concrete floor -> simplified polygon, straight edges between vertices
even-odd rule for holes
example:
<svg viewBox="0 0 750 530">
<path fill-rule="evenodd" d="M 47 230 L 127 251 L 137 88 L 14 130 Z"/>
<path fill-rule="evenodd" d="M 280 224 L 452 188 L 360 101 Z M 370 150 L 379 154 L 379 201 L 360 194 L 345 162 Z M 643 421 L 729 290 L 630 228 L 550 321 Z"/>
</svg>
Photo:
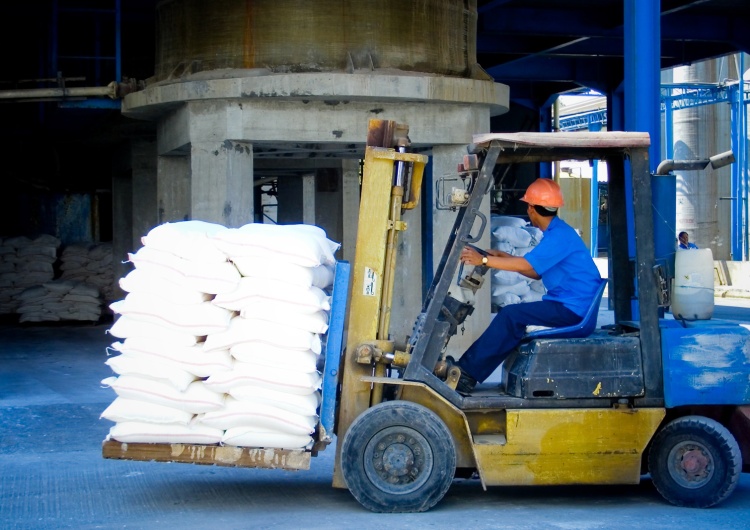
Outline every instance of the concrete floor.
<svg viewBox="0 0 750 530">
<path fill-rule="evenodd" d="M 114 339 L 105 332 L 110 325 L 22 326 L 0 324 L 0 529 L 115 528 L 307 528 L 381 528 L 386 524 L 402 528 L 512 528 L 516 529 L 563 528 L 611 529 L 620 528 L 683 528 L 686 522 L 698 528 L 721 527 L 746 528 L 750 509 L 750 475 L 744 475 L 731 499 L 711 510 L 683 510 L 665 503 L 647 480 L 638 486 L 555 488 L 491 488 L 485 493 L 477 480 L 457 480 L 442 502 L 427 514 L 375 515 L 361 508 L 348 491 L 332 489 L 333 447 L 319 454 L 309 471 L 295 472 L 108 460 L 101 458 L 101 443 L 112 423 L 98 417 L 114 397 L 113 391 L 98 384 L 112 372 L 105 364 L 107 347 Z M 733 319 L 750 322 L 750 307 L 731 308 Z M 728 308 L 717 307 L 720 317 Z"/>
</svg>

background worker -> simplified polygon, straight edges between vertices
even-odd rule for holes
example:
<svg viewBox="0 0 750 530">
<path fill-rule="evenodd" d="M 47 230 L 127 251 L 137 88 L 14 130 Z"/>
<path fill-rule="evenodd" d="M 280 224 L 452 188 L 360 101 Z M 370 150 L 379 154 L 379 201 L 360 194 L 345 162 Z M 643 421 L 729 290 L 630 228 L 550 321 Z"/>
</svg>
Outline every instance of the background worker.
<svg viewBox="0 0 750 530">
<path fill-rule="evenodd" d="M 455 364 L 462 372 L 457 387 L 458 391 L 465 394 L 471 392 L 476 384 L 485 380 L 507 357 L 525 335 L 526 326 L 531 325 L 558 327 L 573 325 L 581 321 L 592 301 L 601 282 L 601 277 L 587 247 L 574 229 L 557 216 L 558 209 L 564 205 L 563 195 L 558 184 L 549 179 L 539 178 L 529 186 L 521 200 L 527 203 L 527 213 L 533 226 L 540 228 L 544 234 L 541 242 L 523 257 L 517 257 L 498 250 L 487 250 L 489 256 L 484 257 L 477 251 L 466 246 L 461 253 L 461 262 L 475 266 L 484 264 L 489 268 L 516 272 L 533 279 L 542 279 L 547 290 L 542 301 L 508 305 L 497 314 L 488 327 Z"/>
<path fill-rule="evenodd" d="M 689 242 L 689 237 L 687 232 L 683 231 L 678 234 L 678 249 L 681 250 L 694 249 L 698 249 L 697 245 L 693 243 Z"/>
</svg>

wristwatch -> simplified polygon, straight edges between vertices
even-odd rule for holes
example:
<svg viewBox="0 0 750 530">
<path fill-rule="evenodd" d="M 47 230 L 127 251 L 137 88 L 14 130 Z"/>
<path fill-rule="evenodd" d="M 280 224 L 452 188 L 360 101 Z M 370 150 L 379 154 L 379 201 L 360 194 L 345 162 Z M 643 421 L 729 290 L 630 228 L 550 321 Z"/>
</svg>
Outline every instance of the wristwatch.
<svg viewBox="0 0 750 530">
<path fill-rule="evenodd" d="M 487 265 L 488 263 L 488 258 L 487 256 L 483 256 L 482 259 L 482 265 Z"/>
</svg>

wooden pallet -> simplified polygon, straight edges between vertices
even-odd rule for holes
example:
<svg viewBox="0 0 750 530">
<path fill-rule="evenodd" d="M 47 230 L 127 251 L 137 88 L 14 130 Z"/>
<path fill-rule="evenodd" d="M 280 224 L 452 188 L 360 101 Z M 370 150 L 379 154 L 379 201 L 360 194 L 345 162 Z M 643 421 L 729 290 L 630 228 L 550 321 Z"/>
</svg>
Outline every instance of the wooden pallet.
<svg viewBox="0 0 750 530">
<path fill-rule="evenodd" d="M 124 443 L 113 440 L 105 440 L 102 445 L 102 456 L 107 459 L 118 459 L 144 461 L 171 462 L 238 467 L 295 470 L 306 470 L 310 468 L 311 452 L 303 450 L 295 450 L 264 448 L 256 448 L 208 445 L 172 444 Z"/>
</svg>

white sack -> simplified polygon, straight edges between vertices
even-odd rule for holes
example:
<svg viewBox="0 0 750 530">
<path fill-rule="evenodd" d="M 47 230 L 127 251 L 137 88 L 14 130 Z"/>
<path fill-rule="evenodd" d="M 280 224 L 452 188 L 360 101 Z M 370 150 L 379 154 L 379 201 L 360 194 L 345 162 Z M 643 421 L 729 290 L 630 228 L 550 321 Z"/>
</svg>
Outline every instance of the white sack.
<svg viewBox="0 0 750 530">
<path fill-rule="evenodd" d="M 515 255 L 515 248 L 509 243 L 505 241 L 497 241 L 493 235 L 492 240 L 492 249 L 499 250 L 511 255 Z"/>
<path fill-rule="evenodd" d="M 152 379 L 167 381 L 179 391 L 183 391 L 187 390 L 188 386 L 197 379 L 196 376 L 182 369 L 178 364 L 171 362 L 161 362 L 135 355 L 122 354 L 117 356 L 111 357 L 105 362 L 117 375 L 135 375 Z"/>
<path fill-rule="evenodd" d="M 219 372 L 211 376 L 204 382 L 206 387 L 216 392 L 229 393 L 232 388 L 239 386 L 253 385 L 277 391 L 300 395 L 310 394 L 320 389 L 322 381 L 321 375 L 317 372 L 308 373 L 292 372 L 286 370 L 248 363 L 235 362 L 232 371 Z"/>
<path fill-rule="evenodd" d="M 189 346 L 183 346 L 171 342 L 138 337 L 127 338 L 124 342 L 114 342 L 111 347 L 115 350 L 125 354 L 142 357 L 149 362 L 173 363 L 182 369 L 198 377 L 207 377 L 215 373 L 232 369 L 232 358 L 227 350 L 219 350 L 208 352 L 204 352 L 202 343 Z"/>
<path fill-rule="evenodd" d="M 317 423 L 317 417 L 297 414 L 269 405 L 257 402 L 238 401 L 228 396 L 222 409 L 206 413 L 197 417 L 195 422 L 199 424 L 220 429 L 228 429 L 238 427 L 248 427 L 265 432 L 276 432 L 289 434 L 304 435 L 312 433 Z"/>
<path fill-rule="evenodd" d="M 296 435 L 280 433 L 257 432 L 250 428 L 246 427 L 238 427 L 227 429 L 222 438 L 221 443 L 229 446 L 248 447 L 267 448 L 290 449 L 303 449 L 309 446 L 313 443 L 313 439 L 308 435 Z"/>
<path fill-rule="evenodd" d="M 219 262 L 203 263 L 184 259 L 170 253 L 147 247 L 143 247 L 134 254 L 129 253 L 128 258 L 137 268 L 168 279 L 190 289 L 212 294 L 229 292 L 235 289 L 240 278 L 240 273 L 232 263 L 226 262 Z"/>
<path fill-rule="evenodd" d="M 236 317 L 231 320 L 229 330 L 207 336 L 203 346 L 205 351 L 228 349 L 238 344 L 253 342 L 283 348 L 304 351 L 311 350 L 316 354 L 321 352 L 321 343 L 319 335 L 303 330 L 290 328 L 286 326 L 270 322 L 244 319 L 240 317 Z"/>
<path fill-rule="evenodd" d="M 174 443 L 211 445 L 219 443 L 224 433 L 222 430 L 202 425 L 163 424 L 139 422 L 122 422 L 115 425 L 110 429 L 109 438 L 125 443 Z"/>
<path fill-rule="evenodd" d="M 530 290 L 530 291 L 521 297 L 521 302 L 524 303 L 542 301 L 544 294 L 534 290 Z"/>
<path fill-rule="evenodd" d="M 261 403 L 269 405 L 298 414 L 308 416 L 316 415 L 321 400 L 319 391 L 304 395 L 292 394 L 271 389 L 252 385 L 242 385 L 230 388 L 228 393 L 234 398 L 241 401 Z"/>
<path fill-rule="evenodd" d="M 125 315 L 122 315 L 117 318 L 112 327 L 108 330 L 111 335 L 121 339 L 138 338 L 159 341 L 169 342 L 181 346 L 191 346 L 197 344 L 199 337 L 183 332 L 177 331 L 155 324 L 149 322 L 139 321 Z"/>
<path fill-rule="evenodd" d="M 492 276 L 491 280 L 493 287 L 496 285 L 514 285 L 519 283 L 523 281 L 527 281 L 527 277 L 519 273 L 514 271 L 496 270 L 492 270 L 491 274 Z"/>
<path fill-rule="evenodd" d="M 250 256 L 239 256 L 232 259 L 242 276 L 269 279 L 275 280 L 304 287 L 316 287 L 324 289 L 331 285 L 333 280 L 333 268 L 328 265 L 321 265 L 313 267 L 303 266 L 292 263 L 260 257 Z"/>
<path fill-rule="evenodd" d="M 533 290 L 543 294 L 546 293 L 546 288 L 543 283 L 543 280 L 539 279 L 540 280 L 534 280 L 530 282 L 530 288 Z"/>
<path fill-rule="evenodd" d="M 218 294 L 212 303 L 221 307 L 234 311 L 240 311 L 249 305 L 261 303 L 273 307 L 299 313 L 314 313 L 322 310 L 326 311 L 330 310 L 330 298 L 320 289 L 316 287 L 303 287 L 289 284 L 275 280 L 259 278 L 244 277 L 238 283 L 235 289 L 229 292 Z"/>
<path fill-rule="evenodd" d="M 190 220 L 172 223 L 165 223 L 150 230 L 147 235 L 142 237 L 141 241 L 145 246 L 170 253 L 185 259 L 198 262 L 219 263 L 227 261 L 226 255 L 215 246 L 211 238 L 222 231 L 227 230 L 224 226 L 197 220 Z"/>
<path fill-rule="evenodd" d="M 138 321 L 148 322 L 166 327 L 172 330 L 196 336 L 202 336 L 227 330 L 233 316 L 232 312 L 207 302 L 198 304 L 184 305 L 171 303 L 153 295 L 142 292 L 134 292 L 127 295 L 125 299 L 113 303 L 109 306 L 112 311 L 117 314 L 125 315 Z"/>
<path fill-rule="evenodd" d="M 526 247 L 530 245 L 531 240 L 531 236 L 527 231 L 520 227 L 504 226 L 500 226 L 492 231 L 492 235 L 499 241 L 505 241 L 509 243 L 514 247 Z"/>
<path fill-rule="evenodd" d="M 543 237 L 543 231 L 537 227 L 533 226 L 527 226 L 523 228 L 530 234 L 531 238 L 530 246 L 535 246 L 539 244 Z"/>
<path fill-rule="evenodd" d="M 503 226 L 517 227 L 520 228 L 525 226 L 528 224 L 527 221 L 520 217 L 509 216 L 491 215 L 491 228 L 493 231 L 497 228 Z"/>
<path fill-rule="evenodd" d="M 195 414 L 178 409 L 148 402 L 117 397 L 102 413 L 100 417 L 117 423 L 124 422 L 137 422 L 160 423 L 188 425 L 193 418 Z"/>
<path fill-rule="evenodd" d="M 531 291 L 529 285 L 526 281 L 522 281 L 512 285 L 496 285 L 492 286 L 492 296 L 501 296 L 507 293 L 511 293 L 519 297 L 522 297 Z"/>
<path fill-rule="evenodd" d="M 220 409 L 223 405 L 225 396 L 209 389 L 205 386 L 203 381 L 197 381 L 190 384 L 186 391 L 182 392 L 175 389 L 172 385 L 165 381 L 159 381 L 134 375 L 123 375 L 118 377 L 111 377 L 103 380 L 101 384 L 111 387 L 118 396 L 129 399 L 144 401 L 175 408 L 195 414 Z"/>
<path fill-rule="evenodd" d="M 496 305 L 503 307 L 514 304 L 521 303 L 520 297 L 512 293 L 505 293 L 498 296 L 491 296 L 491 302 Z"/>
<path fill-rule="evenodd" d="M 280 262 L 287 262 L 307 267 L 313 267 L 324 264 L 332 265 L 336 262 L 333 254 L 339 245 L 328 240 L 323 229 L 310 225 L 277 225 L 254 223 L 235 229 L 228 229 L 218 233 L 212 238 L 218 248 L 223 251 L 233 260 L 239 257 L 257 257 L 266 258 Z"/>
<path fill-rule="evenodd" d="M 232 346 L 229 351 L 232 357 L 242 362 L 253 363 L 291 371 L 308 373 L 316 371 L 317 362 L 319 355 L 310 350 L 303 351 L 280 348 L 260 343 L 252 343 L 243 343 Z"/>
<path fill-rule="evenodd" d="M 242 318 L 259 320 L 271 322 L 281 325 L 314 333 L 323 334 L 328 330 L 328 314 L 322 310 L 315 313 L 292 313 L 283 310 L 277 306 L 273 306 L 269 307 L 261 303 L 256 303 L 246 306 L 241 310 L 240 315 Z"/>
<path fill-rule="evenodd" d="M 119 285 L 125 292 L 132 293 L 149 293 L 164 300 L 175 304 L 190 305 L 209 301 L 213 299 L 212 295 L 188 288 L 162 276 L 155 275 L 141 269 L 135 269 L 119 280 Z"/>
</svg>

